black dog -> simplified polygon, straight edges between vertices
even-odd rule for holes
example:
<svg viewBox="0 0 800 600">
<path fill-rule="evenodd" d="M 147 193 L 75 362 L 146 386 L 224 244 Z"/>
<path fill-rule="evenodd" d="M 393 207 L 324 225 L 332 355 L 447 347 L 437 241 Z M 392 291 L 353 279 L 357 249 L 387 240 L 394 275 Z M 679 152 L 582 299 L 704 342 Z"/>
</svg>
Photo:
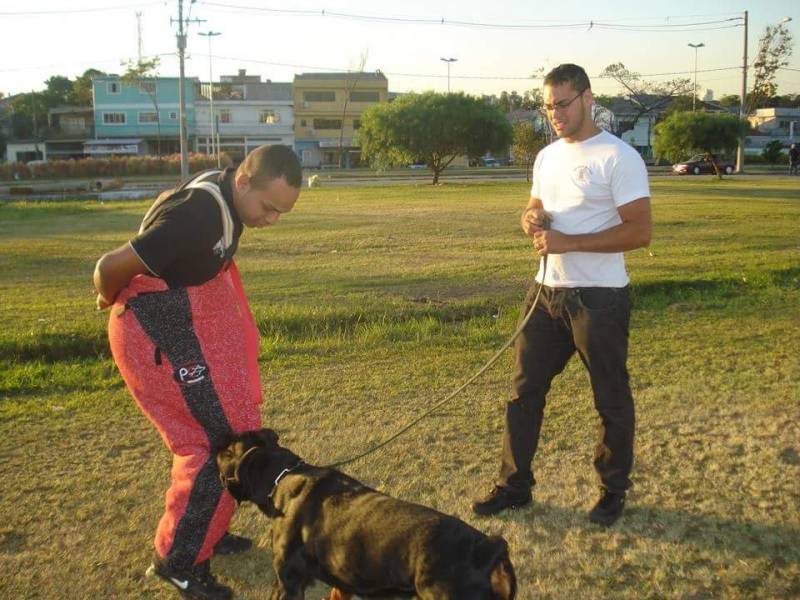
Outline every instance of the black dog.
<svg viewBox="0 0 800 600">
<path fill-rule="evenodd" d="M 280 446 L 275 431 L 264 429 L 242 434 L 216 456 L 223 484 L 236 500 L 254 502 L 272 521 L 271 534 L 277 585 L 271 597 L 275 600 L 303 600 L 305 588 L 317 579 L 335 588 L 328 600 L 348 600 L 353 593 L 366 598 L 403 597 L 424 600 L 513 600 L 516 593 L 516 580 L 506 541 L 501 537 L 488 537 L 462 521 L 429 508 L 395 499 L 374 490 L 336 470 L 307 465 L 289 450 Z"/>
</svg>

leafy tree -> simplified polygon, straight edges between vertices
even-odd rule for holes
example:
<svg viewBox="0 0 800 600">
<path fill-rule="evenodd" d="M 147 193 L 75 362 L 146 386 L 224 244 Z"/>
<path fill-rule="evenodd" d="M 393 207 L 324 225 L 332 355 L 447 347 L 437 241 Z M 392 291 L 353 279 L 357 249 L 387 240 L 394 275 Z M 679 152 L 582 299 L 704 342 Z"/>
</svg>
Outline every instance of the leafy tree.
<svg viewBox="0 0 800 600">
<path fill-rule="evenodd" d="M 390 165 L 423 162 L 433 171 L 433 184 L 437 184 L 441 173 L 457 156 L 479 157 L 489 151 L 501 151 L 506 149 L 512 141 L 512 127 L 498 108 L 488 105 L 481 100 L 461 93 L 443 94 L 428 92 L 421 94 L 407 94 L 390 103 L 384 103 L 371 106 L 362 114 L 359 138 L 363 155 L 375 165 L 383 167 Z"/>
<path fill-rule="evenodd" d="M 127 71 L 119 78 L 122 82 L 130 86 L 137 87 L 148 95 L 154 108 L 156 115 L 157 137 L 157 155 L 161 156 L 161 123 L 157 95 L 156 83 L 157 71 L 160 61 L 159 57 L 155 57 L 149 60 L 129 61 L 126 63 Z"/>
<path fill-rule="evenodd" d="M 766 162 L 772 165 L 776 164 L 783 158 L 783 146 L 781 142 L 777 140 L 773 140 L 766 145 L 762 151 L 762 156 Z"/>
<path fill-rule="evenodd" d="M 92 106 L 93 98 L 92 81 L 92 77 L 97 76 L 103 76 L 107 74 L 96 69 L 91 68 L 86 70 L 83 74 L 75 79 L 72 84 L 72 88 L 67 99 L 68 104 L 79 106 Z"/>
<path fill-rule="evenodd" d="M 45 94 L 40 92 L 29 92 L 31 93 L 19 94 L 10 101 L 11 114 L 10 121 L 12 136 L 17 139 L 38 138 L 40 129 L 46 124 L 48 107 L 46 101 Z"/>
<path fill-rule="evenodd" d="M 737 94 L 730 94 L 722 96 L 719 101 L 718 100 L 719 104 L 727 108 L 738 108 L 740 104 L 740 96 Z"/>
<path fill-rule="evenodd" d="M 538 152 L 547 145 L 547 139 L 546 135 L 543 131 L 537 130 L 533 123 L 529 121 L 521 121 L 513 125 L 513 136 L 512 151 L 515 161 L 525 165 L 526 173 L 526 181 L 530 181 L 532 166 Z"/>
<path fill-rule="evenodd" d="M 508 92 L 503 90 L 499 97 L 491 96 L 486 97 L 489 104 L 496 106 L 505 114 L 518 110 L 540 110 L 543 103 L 542 91 L 538 89 L 533 89 L 524 92 L 521 96 L 517 91 Z"/>
<path fill-rule="evenodd" d="M 778 70 L 783 67 L 788 66 L 793 47 L 793 42 L 786 23 L 781 23 L 775 26 L 767 26 L 765 32 L 759 41 L 758 51 L 753 63 L 754 75 L 753 89 L 748 106 L 748 113 L 759 107 L 764 106 L 767 101 L 776 95 L 777 85 L 775 78 Z"/>
<path fill-rule="evenodd" d="M 731 153 L 736 147 L 740 137 L 747 130 L 747 123 L 730 114 L 697 112 L 675 112 L 655 126 L 655 150 L 658 157 L 665 157 L 674 163 L 693 154 L 702 153 L 711 159 L 717 176 L 721 179 L 722 175 L 713 157 L 714 153 Z"/>
<path fill-rule="evenodd" d="M 43 93 L 43 99 L 48 109 L 61 105 L 66 104 L 69 96 L 72 91 L 73 83 L 68 77 L 58 75 L 54 75 L 45 81 L 46 89 Z"/>
</svg>

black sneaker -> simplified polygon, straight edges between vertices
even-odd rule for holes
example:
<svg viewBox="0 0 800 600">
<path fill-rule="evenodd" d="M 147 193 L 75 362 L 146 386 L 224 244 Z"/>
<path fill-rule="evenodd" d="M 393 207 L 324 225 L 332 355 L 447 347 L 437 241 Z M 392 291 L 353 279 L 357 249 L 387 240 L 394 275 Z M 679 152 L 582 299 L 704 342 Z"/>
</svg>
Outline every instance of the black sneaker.
<svg viewBox="0 0 800 600">
<path fill-rule="evenodd" d="M 252 540 L 244 537 L 229 533 L 225 533 L 215 546 L 213 551 L 215 555 L 230 555 L 244 552 L 250 549 L 253 544 Z"/>
<path fill-rule="evenodd" d="M 206 560 L 188 570 L 179 570 L 168 567 L 161 559 L 155 559 L 145 573 L 149 576 L 156 576 L 175 587 L 184 598 L 196 600 L 230 600 L 233 595 L 232 589 L 217 582 L 215 578 L 210 571 L 210 561 Z"/>
<path fill-rule="evenodd" d="M 495 485 L 485 497 L 474 500 L 472 506 L 473 512 L 479 515 L 486 516 L 495 514 L 510 508 L 517 508 L 531 503 L 532 499 L 532 495 L 529 489 L 523 491 L 513 490 L 509 488 Z"/>
<path fill-rule="evenodd" d="M 602 487 L 600 497 L 588 515 L 591 522 L 605 526 L 611 526 L 622 515 L 625 503 L 625 492 L 613 492 Z"/>
</svg>

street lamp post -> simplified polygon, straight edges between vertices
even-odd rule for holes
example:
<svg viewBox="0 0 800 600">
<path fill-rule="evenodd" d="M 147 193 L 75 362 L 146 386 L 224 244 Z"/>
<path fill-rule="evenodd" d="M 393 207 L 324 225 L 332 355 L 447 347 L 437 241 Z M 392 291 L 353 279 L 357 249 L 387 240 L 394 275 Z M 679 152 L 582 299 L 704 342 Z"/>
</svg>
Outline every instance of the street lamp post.
<svg viewBox="0 0 800 600">
<path fill-rule="evenodd" d="M 450 66 L 452 62 L 455 62 L 459 59 L 455 58 L 450 57 L 452 58 L 440 58 L 440 60 L 446 63 L 447 63 L 447 83 L 448 95 L 450 92 Z"/>
<path fill-rule="evenodd" d="M 208 145 L 209 152 L 212 156 L 216 155 L 217 163 L 217 167 L 220 168 L 220 158 L 219 149 L 218 145 L 215 152 L 214 142 L 215 128 L 213 94 L 213 81 L 212 60 L 211 43 L 212 37 L 221 35 L 221 32 L 208 31 L 197 34 L 208 38 L 209 69 L 209 136 L 210 134 Z"/>
<path fill-rule="evenodd" d="M 695 52 L 694 80 L 694 89 L 693 98 L 692 107 L 693 105 L 692 111 L 695 112 L 695 105 L 697 93 L 697 64 L 698 48 L 704 47 L 704 43 L 695 44 L 689 43 L 688 46 L 694 48 Z"/>
</svg>

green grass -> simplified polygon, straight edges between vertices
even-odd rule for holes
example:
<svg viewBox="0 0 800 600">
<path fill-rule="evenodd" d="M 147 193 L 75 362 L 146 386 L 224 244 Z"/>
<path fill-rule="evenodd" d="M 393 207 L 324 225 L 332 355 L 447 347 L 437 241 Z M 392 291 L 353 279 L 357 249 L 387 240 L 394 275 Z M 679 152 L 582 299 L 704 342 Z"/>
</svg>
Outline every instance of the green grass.
<svg viewBox="0 0 800 600">
<path fill-rule="evenodd" d="M 597 491 L 590 459 L 598 426 L 586 375 L 576 359 L 553 384 L 538 457 L 535 507 L 497 518 L 475 519 L 469 511 L 470 498 L 486 490 L 496 473 L 504 402 L 509 391 L 510 351 L 480 380 L 396 443 L 346 468 L 346 472 L 396 497 L 431 505 L 509 540 L 523 598 L 800 598 L 800 360 L 800 194 L 796 180 L 776 177 L 767 180 L 655 179 L 652 183 L 655 230 L 652 248 L 627 255 L 635 296 L 630 363 L 638 420 L 635 483 L 624 519 L 609 531 L 590 525 L 584 516 Z M 261 333 L 264 422 L 281 433 L 282 440 L 310 462 L 329 463 L 377 443 L 466 380 L 510 335 L 535 263 L 517 224 L 529 188 L 524 182 L 468 185 L 325 188 L 304 191 L 296 210 L 272 230 L 245 232 L 238 261 Z M 169 475 L 170 456 L 134 405 L 109 358 L 105 336 L 107 314 L 94 311 L 91 272 L 96 257 L 129 239 L 146 207 L 144 202 L 0 203 L 0 467 L 4 481 L 0 505 L 0 598 L 172 598 L 144 574 Z M 261 547 L 241 557 L 216 559 L 215 569 L 243 600 L 266 599 L 272 579 L 265 518 L 250 506 L 239 509 L 233 529 L 255 537 Z M 307 595 L 317 599 L 325 591 L 321 585 Z"/>
</svg>

